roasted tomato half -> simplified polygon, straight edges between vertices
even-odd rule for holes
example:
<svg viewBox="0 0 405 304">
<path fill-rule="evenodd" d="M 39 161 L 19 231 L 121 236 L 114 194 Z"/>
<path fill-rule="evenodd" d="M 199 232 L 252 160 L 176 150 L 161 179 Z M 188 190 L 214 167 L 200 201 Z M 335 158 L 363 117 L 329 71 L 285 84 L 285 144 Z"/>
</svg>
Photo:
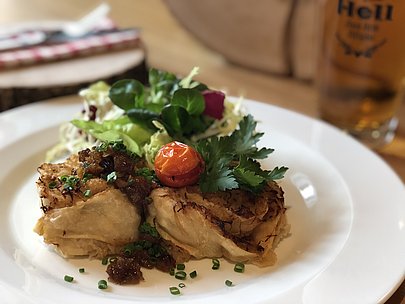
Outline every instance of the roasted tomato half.
<svg viewBox="0 0 405 304">
<path fill-rule="evenodd" d="M 174 141 L 163 146 L 158 152 L 155 159 L 154 166 L 156 174 L 161 183 L 167 186 L 174 187 L 181 187 L 195 184 L 198 180 L 205 167 L 204 161 L 200 154 L 193 148 L 181 142 Z"/>
</svg>

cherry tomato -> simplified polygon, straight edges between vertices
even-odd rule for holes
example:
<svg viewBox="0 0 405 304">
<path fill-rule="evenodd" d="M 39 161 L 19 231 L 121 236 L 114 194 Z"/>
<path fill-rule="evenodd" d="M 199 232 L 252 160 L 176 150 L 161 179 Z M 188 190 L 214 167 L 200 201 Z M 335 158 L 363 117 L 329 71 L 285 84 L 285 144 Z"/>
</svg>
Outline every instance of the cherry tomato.
<svg viewBox="0 0 405 304">
<path fill-rule="evenodd" d="M 154 166 L 156 174 L 161 183 L 167 186 L 174 187 L 181 187 L 194 184 L 198 181 L 199 177 L 204 170 L 205 164 L 200 154 L 193 148 L 181 142 L 174 141 L 163 146 L 158 152 L 155 159 Z"/>
</svg>

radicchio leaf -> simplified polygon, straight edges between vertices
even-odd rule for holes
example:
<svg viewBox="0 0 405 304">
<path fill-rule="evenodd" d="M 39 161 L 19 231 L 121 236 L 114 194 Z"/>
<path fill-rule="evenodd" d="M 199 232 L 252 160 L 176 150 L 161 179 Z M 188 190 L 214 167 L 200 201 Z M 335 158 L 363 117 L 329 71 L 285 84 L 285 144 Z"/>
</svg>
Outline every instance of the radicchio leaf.
<svg viewBox="0 0 405 304">
<path fill-rule="evenodd" d="M 222 119 L 225 107 L 224 105 L 225 95 L 224 93 L 220 91 L 210 90 L 206 90 L 202 92 L 205 102 L 205 107 L 204 114 L 208 116 L 212 117 L 216 119 Z"/>
</svg>

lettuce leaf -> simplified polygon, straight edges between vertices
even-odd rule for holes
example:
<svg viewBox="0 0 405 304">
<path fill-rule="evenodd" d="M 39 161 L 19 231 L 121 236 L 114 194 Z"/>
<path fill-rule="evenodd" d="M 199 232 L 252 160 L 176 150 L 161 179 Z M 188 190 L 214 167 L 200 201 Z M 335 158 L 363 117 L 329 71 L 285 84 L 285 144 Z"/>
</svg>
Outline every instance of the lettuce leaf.
<svg viewBox="0 0 405 304">
<path fill-rule="evenodd" d="M 150 168 L 153 168 L 154 162 L 155 157 L 160 148 L 164 145 L 174 140 L 169 135 L 162 125 L 161 125 L 157 122 L 155 122 L 156 126 L 160 129 L 152 135 L 148 144 L 145 144 L 143 148 L 144 150 L 145 159 L 146 159 Z"/>
<path fill-rule="evenodd" d="M 126 148 L 131 152 L 141 156 L 143 155 L 143 145 L 148 142 L 152 134 L 150 130 L 146 129 L 139 125 L 135 124 L 126 116 L 123 116 L 114 120 L 104 120 L 101 124 L 94 121 L 76 120 L 72 120 L 71 123 L 78 128 L 89 134 L 100 141 L 109 142 L 122 141 Z"/>
</svg>

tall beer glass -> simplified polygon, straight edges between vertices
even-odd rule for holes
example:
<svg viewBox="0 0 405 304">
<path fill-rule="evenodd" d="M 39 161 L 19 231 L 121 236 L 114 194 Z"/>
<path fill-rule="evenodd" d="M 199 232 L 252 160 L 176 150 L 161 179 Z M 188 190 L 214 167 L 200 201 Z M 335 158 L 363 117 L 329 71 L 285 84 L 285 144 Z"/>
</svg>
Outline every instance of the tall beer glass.
<svg viewBox="0 0 405 304">
<path fill-rule="evenodd" d="M 320 0 L 321 42 L 317 80 L 317 86 L 319 94 L 319 109 L 321 118 L 347 131 L 371 148 L 379 148 L 392 140 L 398 123 L 395 114 L 404 97 L 405 55 L 405 0 Z"/>
</svg>

